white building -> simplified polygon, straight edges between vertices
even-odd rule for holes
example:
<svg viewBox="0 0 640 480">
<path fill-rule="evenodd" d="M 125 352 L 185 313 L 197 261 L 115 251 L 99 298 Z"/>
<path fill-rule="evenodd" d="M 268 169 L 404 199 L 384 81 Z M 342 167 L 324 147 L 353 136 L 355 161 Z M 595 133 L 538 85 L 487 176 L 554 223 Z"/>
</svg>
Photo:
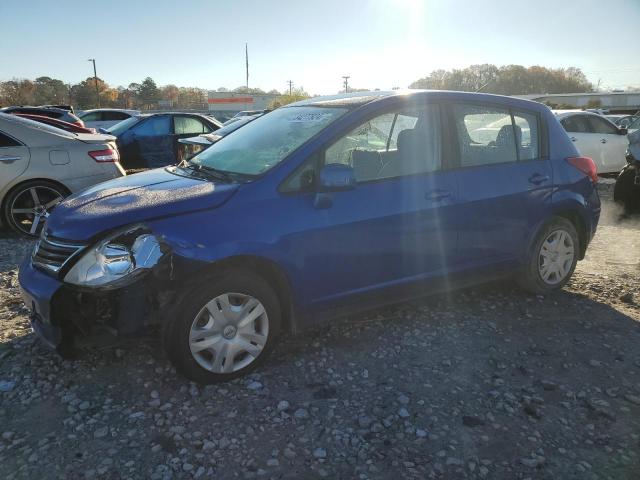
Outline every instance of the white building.
<svg viewBox="0 0 640 480">
<path fill-rule="evenodd" d="M 208 91 L 208 105 L 209 113 L 222 121 L 231 117 L 240 111 L 249 110 L 262 110 L 267 109 L 271 102 L 280 95 L 272 94 L 249 94 L 228 92 Z"/>
</svg>

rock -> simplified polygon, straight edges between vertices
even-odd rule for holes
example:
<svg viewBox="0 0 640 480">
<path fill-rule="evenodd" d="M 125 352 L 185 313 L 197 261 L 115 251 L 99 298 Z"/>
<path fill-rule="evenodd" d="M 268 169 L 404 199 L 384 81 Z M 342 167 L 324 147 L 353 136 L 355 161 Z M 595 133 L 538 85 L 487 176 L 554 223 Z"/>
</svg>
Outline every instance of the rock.
<svg viewBox="0 0 640 480">
<path fill-rule="evenodd" d="M 403 405 L 407 405 L 410 403 L 410 399 L 406 395 L 402 394 L 398 396 L 398 402 Z"/>
<path fill-rule="evenodd" d="M 116 358 L 120 359 L 124 357 L 125 353 L 124 350 L 117 348 L 114 353 Z"/>
<path fill-rule="evenodd" d="M 462 420 L 462 422 L 464 426 L 472 428 L 485 425 L 485 421 L 481 418 L 476 416 L 468 415 L 463 415 Z"/>
<path fill-rule="evenodd" d="M 600 367 L 603 365 L 602 362 L 599 361 L 594 359 L 592 359 L 589 361 L 589 365 L 593 367 Z"/>
<path fill-rule="evenodd" d="M 279 462 L 278 459 L 274 458 L 271 458 L 267 460 L 267 466 L 271 467 L 275 467 L 279 466 Z"/>
<path fill-rule="evenodd" d="M 619 297 L 620 300 L 625 303 L 630 304 L 634 304 L 634 296 L 632 292 L 627 292 Z"/>
<path fill-rule="evenodd" d="M 16 382 L 11 380 L 0 380 L 0 392 L 10 392 L 15 388 Z"/>
<path fill-rule="evenodd" d="M 83 411 L 89 409 L 90 407 L 90 402 L 86 401 L 82 401 L 78 406 L 79 409 Z"/>
<path fill-rule="evenodd" d="M 219 441 L 218 444 L 220 449 L 224 449 L 231 445 L 231 441 L 226 437 L 222 437 Z"/>
<path fill-rule="evenodd" d="M 316 448 L 313 452 L 313 455 L 314 457 L 319 459 L 323 459 L 327 457 L 327 453 L 325 449 L 318 447 L 320 448 Z"/>
<path fill-rule="evenodd" d="M 94 431 L 94 438 L 97 438 L 95 439 L 106 437 L 109 432 L 109 427 L 105 426 L 97 429 Z"/>
<path fill-rule="evenodd" d="M 366 415 L 362 415 L 358 417 L 358 425 L 362 428 L 369 428 L 373 421 L 372 418 Z"/>
<path fill-rule="evenodd" d="M 530 468 L 536 468 L 539 464 L 539 460 L 536 458 L 522 458 L 520 461 L 522 465 L 523 465 Z"/>
<path fill-rule="evenodd" d="M 289 402 L 285 400 L 281 400 L 278 404 L 277 406 L 277 410 L 280 411 L 285 411 L 289 409 L 290 408 L 290 404 Z"/>
<path fill-rule="evenodd" d="M 423 438 L 427 437 L 427 433 L 425 430 L 421 429 L 416 429 L 416 436 L 419 438 Z"/>
<path fill-rule="evenodd" d="M 251 382 L 247 384 L 247 388 L 251 390 L 255 391 L 259 390 L 263 388 L 263 384 L 261 382 L 255 381 L 251 381 Z"/>
<path fill-rule="evenodd" d="M 183 471 L 188 472 L 192 470 L 194 468 L 192 464 L 188 463 L 184 463 L 182 466 Z"/>
<path fill-rule="evenodd" d="M 625 400 L 637 405 L 640 405 L 640 396 L 632 395 L 633 394 L 628 394 L 624 396 Z"/>
<path fill-rule="evenodd" d="M 403 407 L 398 410 L 398 415 L 402 418 L 408 418 L 410 415 L 407 409 Z"/>
<path fill-rule="evenodd" d="M 155 390 L 154 390 L 150 392 L 150 395 L 152 399 L 158 399 L 159 397 L 159 393 Z"/>
<path fill-rule="evenodd" d="M 524 412 L 528 415 L 536 419 L 541 419 L 542 415 L 539 409 L 534 405 L 530 403 L 526 403 L 523 407 Z"/>
<path fill-rule="evenodd" d="M 284 456 L 288 459 L 291 460 L 297 457 L 295 451 L 288 447 L 286 447 L 283 452 Z"/>
<path fill-rule="evenodd" d="M 303 408 L 298 408 L 294 413 L 294 417 L 299 420 L 306 419 L 309 417 L 309 414 L 307 410 Z"/>
<path fill-rule="evenodd" d="M 463 465 L 463 461 L 457 458 L 453 457 L 448 457 L 445 463 L 449 466 L 459 466 Z"/>
<path fill-rule="evenodd" d="M 384 426 L 382 424 L 378 422 L 375 422 L 371 425 L 370 430 L 371 432 L 376 433 L 380 432 L 384 430 Z"/>
<path fill-rule="evenodd" d="M 549 391 L 553 391 L 557 389 L 558 388 L 558 384 L 554 382 L 547 380 L 543 380 L 542 379 L 541 384 L 544 390 Z"/>
</svg>

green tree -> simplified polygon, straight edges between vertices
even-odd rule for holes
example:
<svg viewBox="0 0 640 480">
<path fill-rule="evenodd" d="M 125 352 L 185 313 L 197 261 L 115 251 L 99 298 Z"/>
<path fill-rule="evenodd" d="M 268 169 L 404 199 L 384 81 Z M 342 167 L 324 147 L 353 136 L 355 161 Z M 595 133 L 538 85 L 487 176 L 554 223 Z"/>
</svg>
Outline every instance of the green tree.
<svg viewBox="0 0 640 480">
<path fill-rule="evenodd" d="M 154 81 L 151 77 L 146 77 L 140 85 L 139 90 L 137 93 L 137 96 L 143 108 L 149 109 L 156 105 L 161 97 L 160 91 Z"/>
<path fill-rule="evenodd" d="M 291 96 L 287 93 L 280 96 L 272 100 L 268 106 L 269 109 L 275 109 L 288 104 L 305 99 L 311 96 L 301 87 L 292 89 Z"/>
<path fill-rule="evenodd" d="M 34 105 L 36 88 L 34 83 L 26 79 L 14 79 L 0 84 L 0 104 L 8 106 L 11 105 Z"/>
<path fill-rule="evenodd" d="M 61 80 L 52 78 L 45 76 L 35 78 L 34 85 L 35 86 L 34 99 L 35 103 L 39 105 L 48 104 L 62 104 L 69 100 L 69 89 Z"/>
</svg>

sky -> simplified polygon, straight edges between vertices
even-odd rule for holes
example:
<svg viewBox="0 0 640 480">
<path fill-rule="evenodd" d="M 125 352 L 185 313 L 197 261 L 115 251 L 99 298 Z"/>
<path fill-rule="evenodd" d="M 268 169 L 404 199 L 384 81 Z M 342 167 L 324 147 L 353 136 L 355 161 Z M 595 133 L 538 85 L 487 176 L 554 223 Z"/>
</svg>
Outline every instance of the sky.
<svg viewBox="0 0 640 480">
<path fill-rule="evenodd" d="M 93 74 L 89 58 L 95 58 L 99 77 L 114 87 L 140 81 L 150 75 L 158 85 L 172 84 L 212 89 L 245 85 L 245 42 L 249 51 L 249 86 L 282 91 L 288 89 L 288 80 L 312 94 L 334 94 L 342 88 L 342 75 L 350 75 L 350 87 L 388 90 L 395 87 L 403 88 L 436 69 L 453 69 L 481 63 L 535 65 L 554 68 L 574 66 L 582 69 L 590 80 L 603 89 L 640 87 L 640 44 L 634 36 L 640 25 L 640 0 L 453 0 L 262 0 L 179 0 L 110 0 L 93 2 L 70 0 L 0 0 L 1 45 L 0 50 L 0 81 L 15 78 L 34 78 L 45 75 L 75 84 Z"/>
</svg>

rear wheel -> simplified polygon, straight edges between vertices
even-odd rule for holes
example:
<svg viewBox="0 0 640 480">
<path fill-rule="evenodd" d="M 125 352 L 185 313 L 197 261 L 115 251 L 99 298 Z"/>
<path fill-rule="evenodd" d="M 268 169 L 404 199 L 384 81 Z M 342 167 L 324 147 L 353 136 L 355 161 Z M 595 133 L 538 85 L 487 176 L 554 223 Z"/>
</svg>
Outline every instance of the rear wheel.
<svg viewBox="0 0 640 480">
<path fill-rule="evenodd" d="M 569 280 L 575 269 L 580 249 L 579 237 L 573 224 L 567 219 L 560 217 L 554 217 L 551 221 L 542 227 L 538 233 L 523 270 L 518 278 L 518 282 L 524 289 L 534 293 L 544 293 L 562 288 Z"/>
<path fill-rule="evenodd" d="M 4 203 L 4 217 L 7 225 L 16 232 L 25 236 L 34 237 L 38 236 L 51 210 L 69 194 L 67 190 L 57 184 L 43 180 L 33 180 L 20 185 L 10 192 Z"/>
<path fill-rule="evenodd" d="M 267 356 L 280 330 L 280 308 L 276 293 L 263 279 L 249 272 L 236 271 L 228 273 L 185 298 L 180 314 L 169 321 L 164 330 L 164 342 L 167 353 L 179 372 L 193 381 L 205 384 L 226 381 L 246 374 L 258 366 Z"/>
</svg>

